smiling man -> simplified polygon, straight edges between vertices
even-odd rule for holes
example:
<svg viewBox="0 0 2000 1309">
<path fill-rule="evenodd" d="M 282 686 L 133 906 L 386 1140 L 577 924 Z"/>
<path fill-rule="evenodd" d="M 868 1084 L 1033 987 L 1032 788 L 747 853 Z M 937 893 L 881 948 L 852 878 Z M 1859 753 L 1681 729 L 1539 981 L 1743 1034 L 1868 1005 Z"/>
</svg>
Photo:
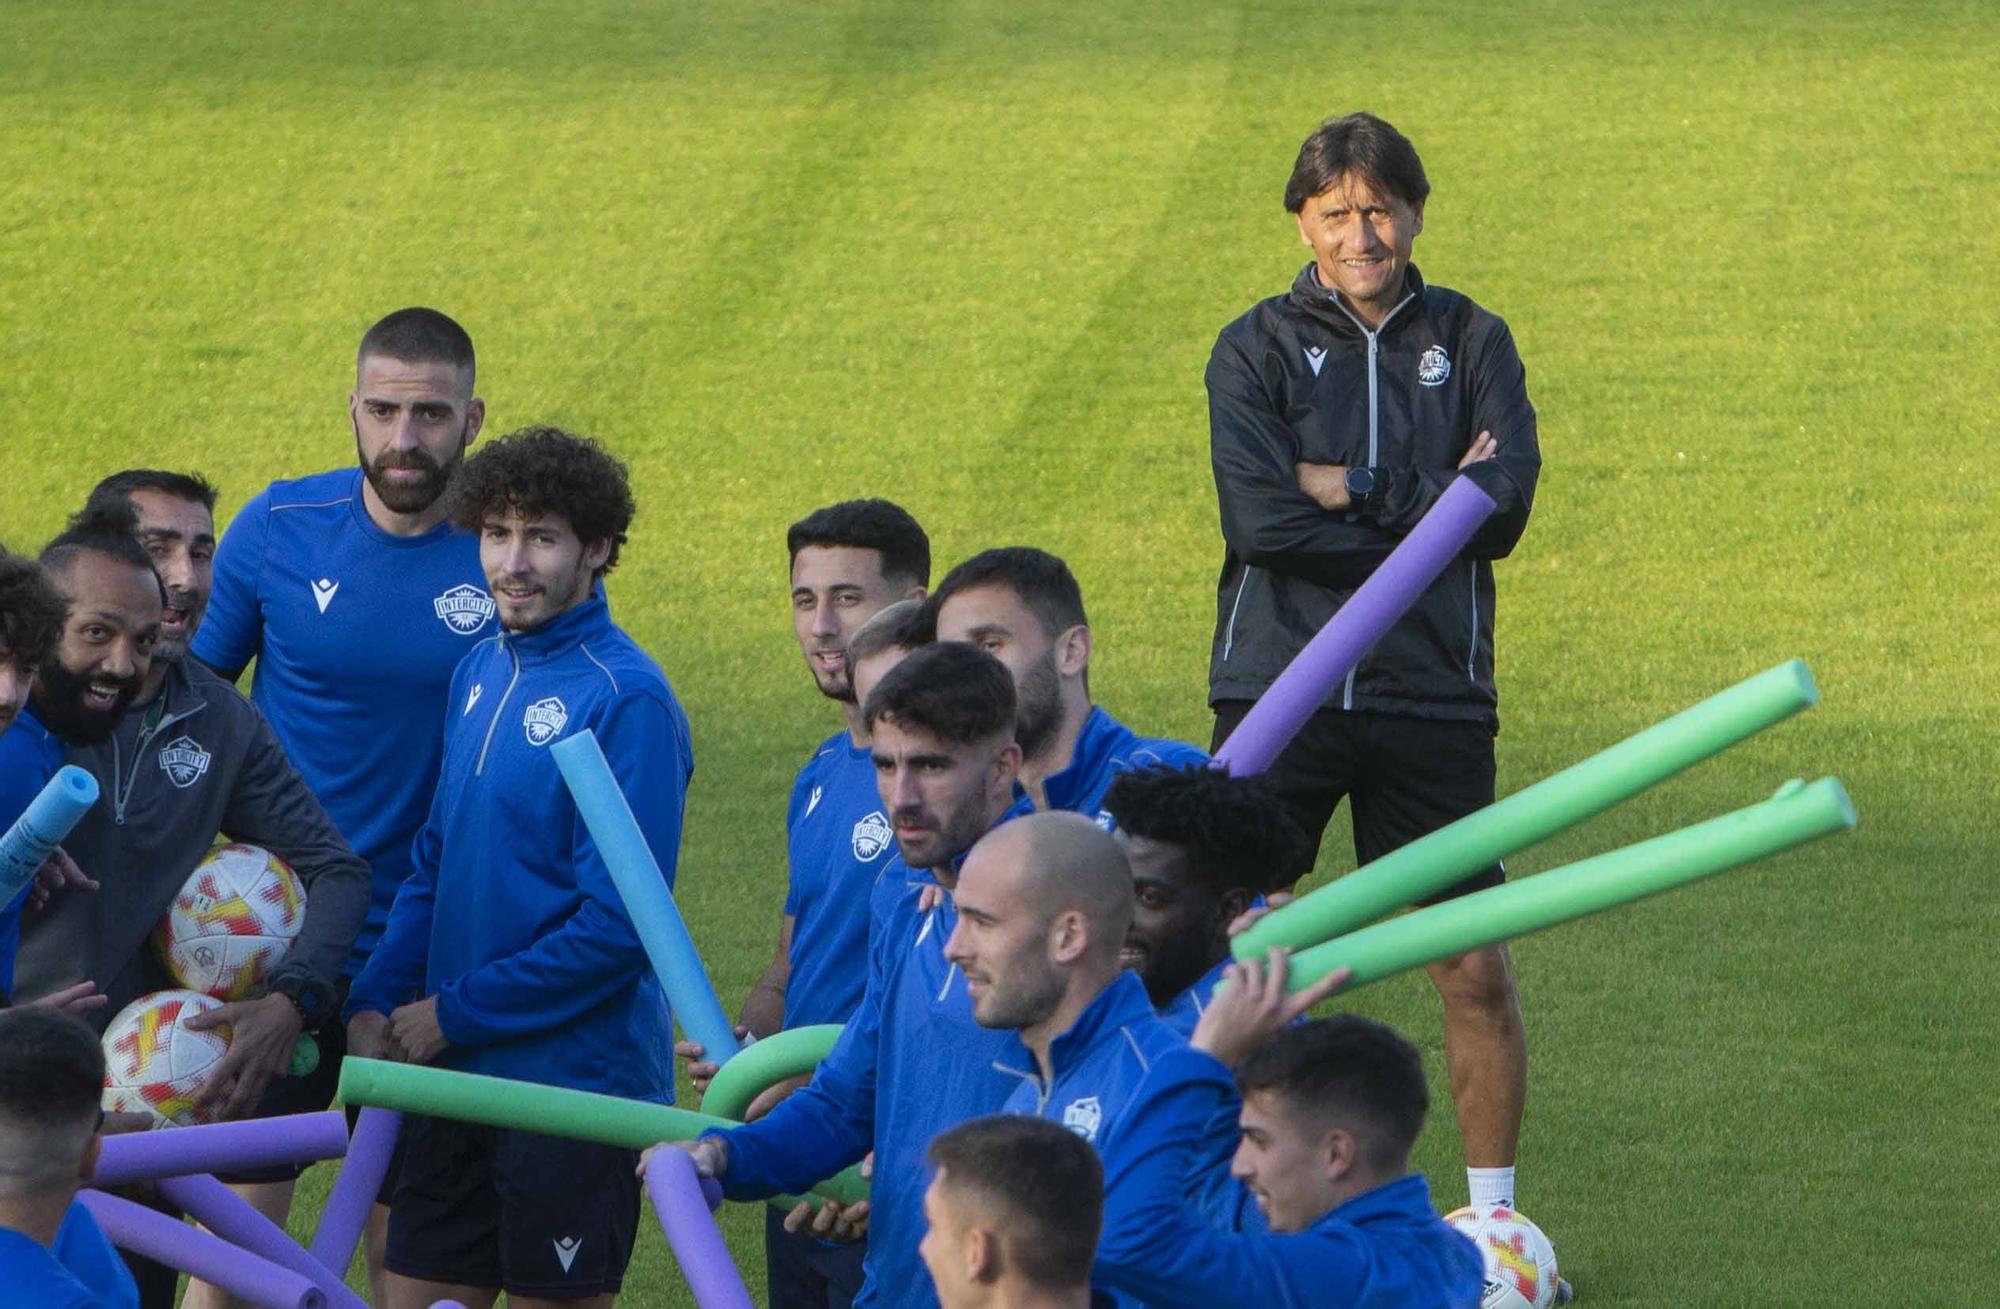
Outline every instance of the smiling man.
<svg viewBox="0 0 2000 1309">
<path fill-rule="evenodd" d="M 1325 123 L 1302 143 L 1283 201 L 1312 256 L 1287 294 L 1262 301 L 1223 330 L 1208 364 L 1212 462 L 1225 544 L 1208 690 L 1218 748 L 1272 682 L 1459 475 L 1472 479 L 1499 507 L 1467 546 L 1311 717 L 1268 771 L 1315 848 L 1340 801 L 1351 801 L 1355 859 L 1364 864 L 1494 801 L 1494 560 L 1508 555 L 1526 528 L 1541 462 L 1523 367 L 1505 322 L 1459 293 L 1426 283 L 1410 260 L 1431 187 L 1412 143 L 1385 121 L 1363 112 Z M 1526 1092 L 1527 1046 L 1508 951 L 1497 944 L 1428 967 L 1443 1004 L 1446 1054 L 1474 1204 L 1510 1203 Z M 1497 885 L 1505 872 L 1497 862 L 1437 898 Z M 1310 871 L 1310 851 L 1279 885 Z"/>
<path fill-rule="evenodd" d="M 675 876 L 692 752 L 687 721 L 660 667 L 612 620 L 600 580 L 617 565 L 634 510 L 625 467 L 593 441 L 545 426 L 509 434 L 466 462 L 453 501 L 458 523 L 474 533 L 502 630 L 469 653 L 453 677 L 442 774 L 414 851 L 415 869 L 398 894 L 382 939 L 349 991 L 349 1049 L 356 1053 L 663 1103 L 673 1100 L 672 1018 L 630 917 L 549 751 L 555 742 L 591 730 L 670 887 Z M 616 1299 L 636 1233 L 640 1193 L 631 1150 L 422 1117 L 404 1124 L 405 1153 L 388 1223 L 386 1304 L 413 1309 L 444 1299 L 489 1305 L 501 1291 L 520 1309 L 559 1303 L 606 1307 Z"/>
</svg>

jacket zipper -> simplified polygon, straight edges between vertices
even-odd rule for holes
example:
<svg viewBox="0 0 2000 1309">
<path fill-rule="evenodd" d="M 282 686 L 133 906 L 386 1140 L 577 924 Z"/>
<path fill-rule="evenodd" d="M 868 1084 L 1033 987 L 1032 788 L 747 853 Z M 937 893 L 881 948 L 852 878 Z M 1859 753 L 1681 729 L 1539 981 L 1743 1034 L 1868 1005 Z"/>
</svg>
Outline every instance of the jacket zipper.
<svg viewBox="0 0 2000 1309">
<path fill-rule="evenodd" d="M 518 657 L 512 646 L 503 640 L 503 647 L 507 649 L 512 665 L 512 673 L 508 684 L 495 706 L 475 769 L 475 776 L 482 776 L 493 736 L 503 711 L 518 680 L 520 669 Z"/>
<path fill-rule="evenodd" d="M 1231 609 L 1225 635 L 1225 644 L 1221 659 L 1226 663 L 1231 655 L 1238 612 L 1248 578 L 1252 570 L 1251 566 L 1246 565 Z"/>
<path fill-rule="evenodd" d="M 1335 296 L 1333 301 L 1366 336 L 1368 344 L 1368 466 L 1375 466 L 1379 457 L 1379 407 L 1378 374 L 1379 333 L 1415 297 L 1407 294 L 1383 319 L 1381 324 L 1371 330 Z M 1358 660 L 1343 682 L 1342 709 L 1352 711 L 1354 686 L 1359 664 Z"/>
<path fill-rule="evenodd" d="M 1479 615 L 1477 591 L 1477 561 L 1468 560 L 1471 607 L 1471 627 L 1467 666 L 1468 680 L 1477 686 L 1476 665 L 1476 656 L 1479 631 Z"/>
</svg>

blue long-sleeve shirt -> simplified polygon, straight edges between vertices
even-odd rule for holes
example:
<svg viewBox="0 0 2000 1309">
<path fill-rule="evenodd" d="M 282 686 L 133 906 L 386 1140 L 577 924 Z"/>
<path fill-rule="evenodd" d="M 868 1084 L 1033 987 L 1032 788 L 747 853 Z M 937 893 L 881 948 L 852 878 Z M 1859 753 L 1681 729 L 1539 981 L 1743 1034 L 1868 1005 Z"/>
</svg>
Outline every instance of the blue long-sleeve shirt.
<svg viewBox="0 0 2000 1309">
<path fill-rule="evenodd" d="M 347 1011 L 389 1012 L 402 1003 L 435 993 L 441 1030 L 449 1044 L 439 1066 L 663 1102 L 672 1100 L 671 1027 L 665 1001 L 624 904 L 548 750 L 556 740 L 592 729 L 671 888 L 676 865 L 686 788 L 693 766 L 687 721 L 658 665 L 612 622 L 602 593 L 535 630 L 492 637 L 469 653 L 453 680 L 442 771 L 428 820 L 413 844 L 414 870 L 399 893 L 382 939 L 352 985 Z"/>
<path fill-rule="evenodd" d="M 1233 959 L 1226 956 L 1192 985 L 1157 1010 L 1157 1017 L 1179 1035 L 1183 1042 L 1191 1039 L 1195 1028 L 1210 1002 L 1214 991 Z"/>
<path fill-rule="evenodd" d="M 1473 1309 L 1483 1292 L 1483 1264 L 1475 1246 L 1437 1215 L 1422 1175 L 1410 1174 L 1347 1200 L 1297 1233 L 1225 1232 L 1211 1225 L 1186 1200 L 1190 1171 L 1216 1162 L 1203 1156 L 1203 1140 L 1216 1111 L 1234 1097 L 1233 1082 L 1225 1066 L 1203 1052 L 1184 1047 L 1157 1058 L 1105 1148 L 1106 1206 L 1093 1281 L 1165 1309 L 1208 1309 L 1219 1304 L 1257 1305 L 1262 1309 Z"/>
<path fill-rule="evenodd" d="M 272 484 L 236 512 L 216 551 L 212 600 L 192 646 L 194 655 L 232 680 L 255 658 L 251 698 L 271 724 L 291 761 L 350 846 L 372 868 L 373 900 L 344 973 L 357 973 L 381 934 L 398 889 L 411 870 L 412 839 L 427 817 L 439 770 L 453 670 L 474 644 L 499 630 L 479 561 L 476 535 L 447 523 L 414 538 L 391 535 L 375 524 L 364 507 L 362 471 L 352 467 Z"/>
<path fill-rule="evenodd" d="M 1162 764 L 1178 766 L 1207 762 L 1208 755 L 1193 745 L 1168 739 L 1143 738 L 1107 713 L 1102 707 L 1094 706 L 1079 733 L 1068 766 L 1044 779 L 1043 790 L 1049 809 L 1081 813 L 1108 830 L 1113 825 L 1109 814 L 1102 809 L 1102 798 L 1117 775 L 1127 770 Z"/>
<path fill-rule="evenodd" d="M 958 1123 L 1001 1110 L 1015 1083 L 993 1066 L 1014 1035 L 977 1025 L 961 971 L 944 958 L 944 946 L 956 924 L 955 901 L 948 894 L 931 911 L 919 912 L 917 899 L 932 879 L 911 873 L 898 855 L 882 872 L 872 894 L 868 984 L 860 1005 L 809 1084 L 755 1123 L 724 1132 L 730 1155 L 723 1183 L 730 1198 L 754 1199 L 803 1190 L 874 1152 L 866 1281 L 855 1305 L 936 1309 L 935 1290 L 917 1251 L 924 1230 L 921 1196 L 928 1183 L 924 1153 L 934 1135 Z M 1000 821 L 1030 810 L 1018 803 Z"/>
<path fill-rule="evenodd" d="M 0 833 L 8 829 L 25 811 L 67 759 L 67 746 L 42 723 L 31 703 L 22 705 L 13 722 L 0 735 Z M 15 965 L 20 943 L 21 916 L 34 883 L 31 877 L 0 909 L 0 993 L 13 997 Z"/>
<path fill-rule="evenodd" d="M 785 1027 L 846 1022 L 859 1005 L 866 988 L 871 893 L 878 877 L 895 857 L 894 835 L 881 801 L 870 751 L 854 746 L 845 730 L 824 741 L 797 776 L 787 812 L 788 888 L 783 912 L 793 917 L 785 1007 Z"/>
</svg>

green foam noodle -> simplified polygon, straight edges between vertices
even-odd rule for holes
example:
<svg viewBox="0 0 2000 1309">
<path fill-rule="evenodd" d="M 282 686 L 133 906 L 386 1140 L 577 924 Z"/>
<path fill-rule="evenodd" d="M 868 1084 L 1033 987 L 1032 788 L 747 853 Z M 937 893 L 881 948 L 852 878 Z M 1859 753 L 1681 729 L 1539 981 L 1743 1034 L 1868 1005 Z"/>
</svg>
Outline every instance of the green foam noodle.
<svg viewBox="0 0 2000 1309">
<path fill-rule="evenodd" d="M 1767 801 L 1656 838 L 1382 922 L 1295 954 L 1290 961 L 1288 988 L 1298 990 L 1344 966 L 1354 971 L 1346 990 L 1473 949 L 1511 939 L 1651 896 L 1855 825 L 1858 816 L 1840 781 L 1829 778 L 1808 784 L 1792 781 Z"/>
<path fill-rule="evenodd" d="M 693 1140 L 706 1130 L 741 1125 L 728 1119 L 685 1109 L 547 1085 L 378 1060 L 350 1057 L 343 1062 L 338 1089 L 344 1104 L 377 1107 L 642 1150 L 658 1143 Z M 830 1199 L 847 1205 L 868 1199 L 869 1188 L 857 1169 L 850 1168 L 818 1185 L 810 1197 L 780 1197 L 786 1201 Z"/>
<path fill-rule="evenodd" d="M 785 1030 L 747 1045 L 719 1068 L 702 1098 L 703 1112 L 740 1121 L 751 1103 L 764 1091 L 785 1080 L 811 1072 L 828 1053 L 844 1028 L 839 1024 L 819 1024 Z"/>
<path fill-rule="evenodd" d="M 1591 757 L 1395 851 L 1265 916 L 1232 941 L 1232 951 L 1239 960 L 1261 955 L 1272 946 L 1300 950 L 1351 931 L 1447 887 L 1503 857 L 1540 842 L 1818 702 L 1818 692 L 1805 662 L 1795 659 L 1747 679 Z"/>
</svg>

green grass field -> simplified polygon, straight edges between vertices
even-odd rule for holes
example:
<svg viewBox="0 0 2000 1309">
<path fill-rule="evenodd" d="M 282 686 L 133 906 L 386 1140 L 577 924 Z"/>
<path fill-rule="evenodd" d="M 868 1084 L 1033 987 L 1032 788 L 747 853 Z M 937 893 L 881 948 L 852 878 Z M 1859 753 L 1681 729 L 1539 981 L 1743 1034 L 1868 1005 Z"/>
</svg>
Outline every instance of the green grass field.
<svg viewBox="0 0 2000 1309">
<path fill-rule="evenodd" d="M 0 537 L 36 545 L 100 473 L 135 463 L 198 467 L 223 484 L 227 511 L 268 481 L 349 461 L 343 407 L 357 335 L 388 308 L 428 302 L 459 316 L 479 342 L 490 432 L 547 420 L 599 434 L 633 465 L 642 515 L 612 590 L 616 611 L 667 667 L 694 724 L 699 762 L 682 861 L 682 901 L 728 1005 L 767 962 L 783 891 L 782 811 L 791 774 L 834 718 L 804 677 L 786 620 L 783 526 L 814 505 L 860 493 L 893 495 L 929 525 L 941 565 L 988 545 L 1029 541 L 1068 557 L 1091 602 L 1102 702 L 1143 729 L 1206 741 L 1205 670 L 1219 552 L 1200 372 L 1217 329 L 1305 260 L 1278 199 L 1298 140 L 1324 115 L 1370 107 L 1414 137 L 1436 187 L 1416 262 L 1506 316 L 1527 361 L 1547 459 L 1534 524 L 1501 576 L 1502 792 L 1520 787 L 1756 669 L 1803 654 L 1826 693 L 1821 708 L 1513 862 L 1519 876 L 1747 803 L 1791 775 L 1841 775 L 1864 816 L 1860 832 L 1517 947 L 1534 1063 L 1520 1193 L 1590 1306 L 1993 1303 L 1996 1110 L 1992 777 L 2000 693 L 2000 479 L 1992 469 L 2000 274 L 2000 10 L 1982 3 L 1354 5 L 1048 4 L 82 5 L 13 1 L 0 8 L 0 414 Z M 1464 1195 L 1429 986 L 1413 977 L 1362 992 L 1356 1005 L 1405 1028 L 1433 1057 L 1440 1108 L 1420 1150 L 1447 1206 Z M 665 1242 L 644 1229 L 625 1303 L 689 1304 Z M 762 1281 L 755 1212 L 735 1208 L 729 1231 L 754 1292 Z M 1336 830 L 1320 875 L 1349 866 Z"/>
</svg>

